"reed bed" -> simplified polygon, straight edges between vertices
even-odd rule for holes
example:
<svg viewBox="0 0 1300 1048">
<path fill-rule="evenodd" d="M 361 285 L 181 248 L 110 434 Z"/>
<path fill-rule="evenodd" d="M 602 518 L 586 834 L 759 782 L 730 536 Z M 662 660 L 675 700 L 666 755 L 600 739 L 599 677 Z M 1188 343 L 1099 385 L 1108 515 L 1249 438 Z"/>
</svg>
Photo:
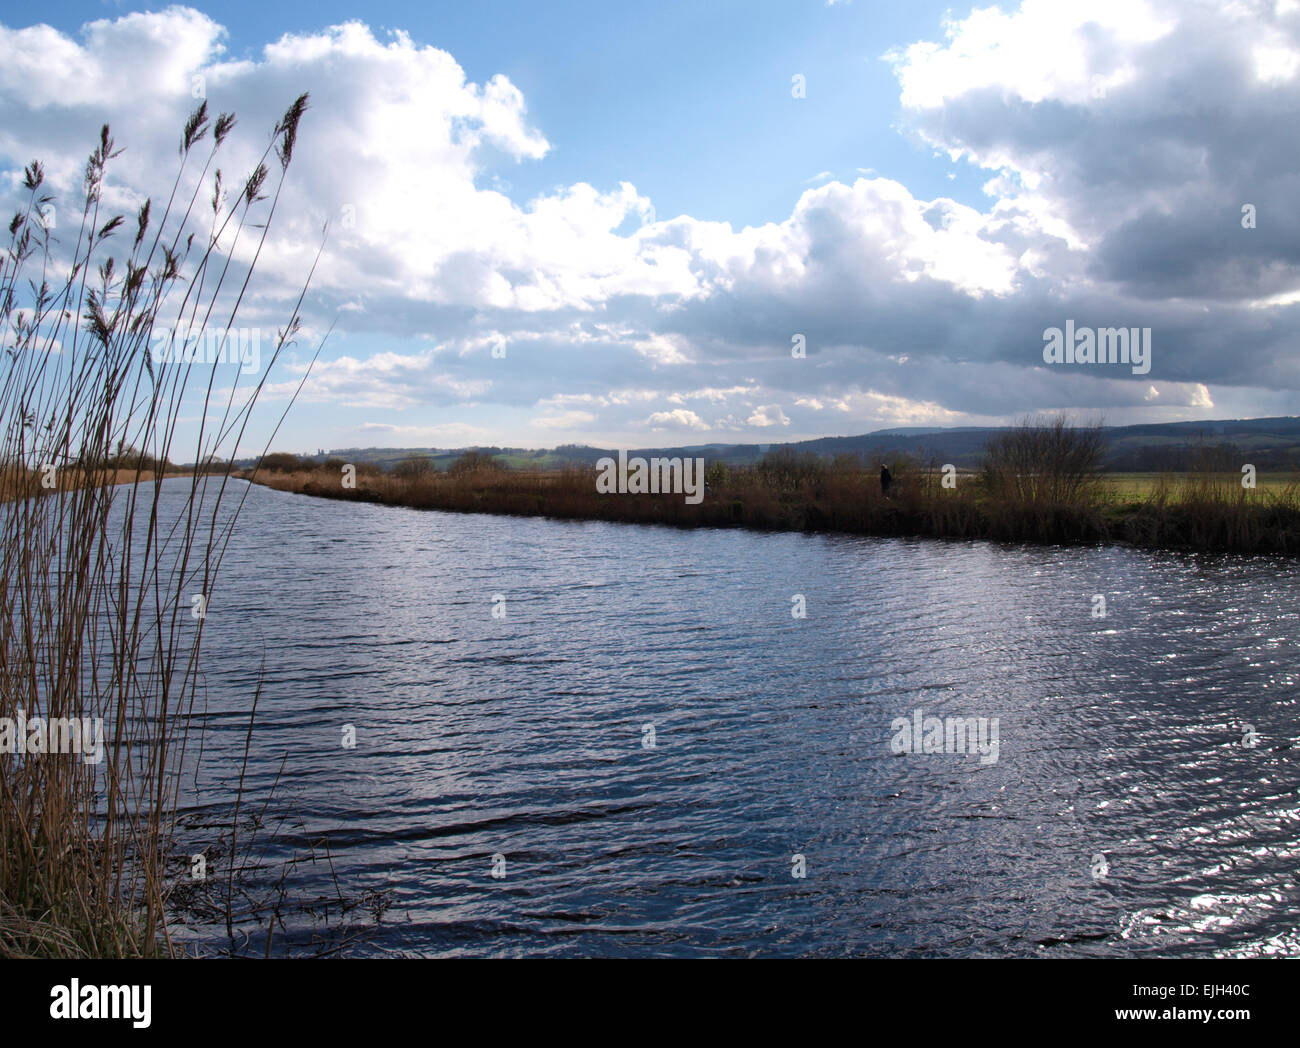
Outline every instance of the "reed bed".
<svg viewBox="0 0 1300 1048">
<path fill-rule="evenodd" d="M 85 167 L 80 221 L 53 233 L 44 216 L 52 199 L 39 162 L 24 170 L 25 204 L 10 221 L 8 250 L 0 258 L 0 422 L 0 723 L 48 729 L 40 749 L 22 753 L 15 731 L 0 758 L 0 956 L 147 957 L 172 952 L 167 920 L 173 841 L 182 769 L 196 747 L 194 707 L 204 616 L 194 614 L 197 594 L 209 612 L 219 606 L 216 573 L 238 521 L 238 500 L 226 493 L 230 472 L 195 467 L 183 474 L 180 517 L 159 511 L 164 485 L 153 481 L 173 460 L 182 414 L 202 419 L 184 460 L 209 463 L 217 451 L 238 447 L 269 370 L 299 325 L 298 306 L 276 339 L 261 377 L 219 393 L 216 363 L 154 361 L 152 353 L 159 332 L 233 330 L 256 266 L 235 263 L 236 251 L 248 246 L 255 260 L 269 235 L 307 100 L 304 94 L 286 110 L 257 166 L 224 205 L 218 155 L 236 120 L 198 105 L 182 129 L 177 172 L 166 201 L 143 200 L 134 216 L 107 215 L 100 202 L 117 150 L 107 124 Z M 103 734 L 99 760 L 55 749 L 55 731 L 99 722 Z"/>
<path fill-rule="evenodd" d="M 1161 476 L 1141 498 L 1117 489 L 1097 467 L 1098 448 L 1090 431 L 1080 435 L 1094 450 L 1053 468 L 1076 475 L 1048 478 L 1031 464 L 990 454 L 981 473 L 957 476 L 955 486 L 944 486 L 942 469 L 934 462 L 891 459 L 895 480 L 887 498 L 881 492 L 875 456 L 783 461 L 739 468 L 708 466 L 709 491 L 699 505 L 688 504 L 681 494 L 600 494 L 595 487 L 595 469 L 585 468 L 545 471 L 509 470 L 499 467 L 417 474 L 361 466 L 354 487 L 344 486 L 341 464 L 248 470 L 240 475 L 277 490 L 322 497 L 455 512 L 478 512 L 703 527 L 741 527 L 765 530 L 827 531 L 875 535 L 908 535 L 1072 545 L 1123 543 L 1147 547 L 1300 554 L 1300 484 L 1272 485 L 1243 489 L 1239 477 L 1199 471 Z M 1032 427 L 1047 432 L 1058 451 L 1066 442 L 1054 423 Z"/>
<path fill-rule="evenodd" d="M 1160 477 L 1143 500 L 1119 507 L 1120 533 L 1126 541 L 1145 546 L 1300 555 L 1300 485 L 1293 483 L 1244 488 L 1239 475 L 1197 471 L 1192 473 Z"/>
<path fill-rule="evenodd" d="M 705 527 L 745 527 L 766 530 L 828 530 L 877 534 L 976 533 L 976 503 L 967 484 L 939 495 L 940 475 L 920 469 L 902 470 L 887 499 L 881 492 L 878 475 L 861 466 L 839 465 L 834 468 L 815 468 L 794 473 L 761 468 L 711 468 L 708 473 L 709 491 L 698 504 L 688 503 L 682 494 L 601 494 L 595 489 L 595 471 L 578 467 L 551 471 L 516 471 L 497 468 L 426 474 L 415 478 L 374 470 L 357 476 L 355 487 L 344 486 L 337 467 L 280 471 L 252 470 L 241 475 L 276 490 L 330 498 L 454 512 L 478 512 Z"/>
<path fill-rule="evenodd" d="M 190 476 L 190 472 L 171 468 L 164 472 L 149 470 L 122 468 L 109 471 L 107 476 L 102 478 L 85 470 L 63 469 L 53 476 L 53 485 L 48 489 L 42 482 L 42 474 L 36 471 L 11 469 L 0 472 L 0 502 L 42 497 L 52 490 L 69 490 L 103 482 L 112 485 L 143 483 L 151 483 L 157 480 Z"/>
</svg>

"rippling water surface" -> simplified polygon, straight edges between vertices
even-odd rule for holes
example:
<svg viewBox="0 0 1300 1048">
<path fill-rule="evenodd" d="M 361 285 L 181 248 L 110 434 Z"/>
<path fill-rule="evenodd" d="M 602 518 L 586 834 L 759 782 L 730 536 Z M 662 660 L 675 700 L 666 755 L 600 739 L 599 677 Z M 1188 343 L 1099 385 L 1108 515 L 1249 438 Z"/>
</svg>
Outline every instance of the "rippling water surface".
<svg viewBox="0 0 1300 1048">
<path fill-rule="evenodd" d="M 204 818 L 235 780 L 253 688 L 263 682 L 246 786 L 259 805 L 277 784 L 264 816 L 268 863 L 294 859 L 281 942 L 309 943 L 352 900 L 343 920 L 366 929 L 352 953 L 412 955 L 1241 955 L 1298 953 L 1300 754 L 1297 702 L 1300 564 L 1255 558 L 665 528 L 435 513 L 324 501 L 252 488 L 205 623 L 206 733 L 201 793 L 188 796 L 187 844 L 202 846 Z M 894 720 L 922 715 L 999 718 L 998 757 L 891 752 Z M 355 726 L 356 748 L 342 747 L 342 726 Z M 1107 617 L 1093 618 L 1094 594 L 1105 595 Z M 182 486 L 169 482 L 165 504 L 178 505 Z M 795 594 L 806 600 L 806 618 L 792 617 Z"/>
</svg>

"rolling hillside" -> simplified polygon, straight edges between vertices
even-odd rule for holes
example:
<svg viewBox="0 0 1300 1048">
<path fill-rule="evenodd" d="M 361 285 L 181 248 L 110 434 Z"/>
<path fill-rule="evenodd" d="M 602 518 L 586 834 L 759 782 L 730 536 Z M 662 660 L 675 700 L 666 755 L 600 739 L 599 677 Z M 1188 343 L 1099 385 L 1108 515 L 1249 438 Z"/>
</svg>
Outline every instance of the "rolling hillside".
<svg viewBox="0 0 1300 1048">
<path fill-rule="evenodd" d="M 1105 468 L 1118 472 L 1181 471 L 1202 462 L 1236 470 L 1242 462 L 1251 462 L 1260 470 L 1300 470 L 1300 417 L 1183 422 L 1105 428 L 1109 451 Z M 635 449 L 632 454 L 700 457 L 733 465 L 754 464 L 768 452 L 786 449 L 828 457 L 847 453 L 885 461 L 902 454 L 968 469 L 977 469 L 984 444 L 999 429 L 966 427 L 937 429 L 911 427 L 885 430 L 854 436 L 825 437 L 801 442 L 762 444 L 709 444 Z M 494 455 L 512 468 L 558 468 L 566 464 L 591 464 L 614 451 L 582 445 L 565 445 L 550 450 L 492 447 L 455 449 L 433 448 L 339 448 L 304 458 L 319 462 L 327 457 L 377 464 L 387 469 L 412 454 L 432 457 L 436 469 L 444 470 L 466 450 L 478 450 Z M 254 460 L 243 460 L 239 465 L 252 465 Z"/>
</svg>

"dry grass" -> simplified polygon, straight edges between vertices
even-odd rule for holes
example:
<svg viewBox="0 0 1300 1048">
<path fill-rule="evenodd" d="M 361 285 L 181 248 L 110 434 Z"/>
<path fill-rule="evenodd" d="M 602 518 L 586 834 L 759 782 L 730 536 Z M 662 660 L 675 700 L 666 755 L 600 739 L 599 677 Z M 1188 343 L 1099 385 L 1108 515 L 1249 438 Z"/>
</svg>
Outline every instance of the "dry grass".
<svg viewBox="0 0 1300 1048">
<path fill-rule="evenodd" d="M 1241 475 L 1206 471 L 1160 476 L 1151 483 L 1140 501 L 1119 502 L 1113 511 L 1120 519 L 1123 538 L 1140 545 L 1234 551 L 1300 554 L 1300 483 L 1260 478 L 1255 488 L 1243 488 Z"/>
<path fill-rule="evenodd" d="M 101 474 L 75 469 L 66 469 L 52 476 L 52 484 L 42 484 L 42 473 L 34 470 L 19 470 L 11 468 L 0 472 L 0 503 L 20 499 L 45 497 L 54 491 L 66 491 L 79 487 L 113 486 L 138 483 L 152 483 L 157 480 L 193 476 L 192 472 L 177 470 L 169 470 L 161 474 L 148 470 L 114 469 Z"/>
<path fill-rule="evenodd" d="M 286 113 L 233 207 L 204 216 L 200 196 L 235 118 L 198 108 L 183 129 L 180 166 L 168 201 L 158 209 L 146 200 L 132 222 L 99 210 L 106 173 L 117 153 L 107 125 L 86 167 L 81 221 L 56 241 L 43 221 L 44 173 L 37 162 L 25 169 L 28 203 L 9 225 L 9 249 L 0 259 L 0 322 L 7 346 L 0 364 L 0 484 L 8 501 L 0 502 L 0 718 L 101 723 L 103 755 L 96 764 L 73 752 L 0 753 L 0 954 L 8 956 L 145 956 L 169 951 L 166 874 L 196 686 L 202 622 L 191 617 L 193 593 L 212 597 L 221 558 L 237 519 L 239 506 L 222 505 L 229 473 L 190 472 L 180 519 L 162 519 L 152 463 L 167 463 L 181 413 L 202 418 L 194 461 L 239 442 L 261 386 L 214 396 L 215 366 L 155 363 L 150 356 L 155 330 L 233 328 L 253 270 L 231 262 L 241 237 L 259 252 L 269 231 L 305 102 L 304 95 Z M 296 311 L 271 354 L 268 369 L 297 325 Z M 278 179 L 267 168 L 273 148 L 278 161 Z"/>
<path fill-rule="evenodd" d="M 596 491 L 594 470 L 525 471 L 493 470 L 430 474 L 414 479 L 387 474 L 358 475 L 355 489 L 344 487 L 337 469 L 279 473 L 260 470 L 242 475 L 274 489 L 322 497 L 455 512 L 481 512 L 705 527 L 745 527 L 768 530 L 832 530 L 872 534 L 977 534 L 979 521 L 974 485 L 967 483 L 954 490 L 940 489 L 940 475 L 915 465 L 897 464 L 889 499 L 881 494 L 878 474 L 859 463 L 789 473 L 755 468 L 711 469 L 709 479 L 710 491 L 699 504 L 688 504 L 682 494 L 603 494 Z"/>
<path fill-rule="evenodd" d="M 1239 476 L 1191 473 L 1150 484 L 1141 499 L 1096 475 L 1087 483 L 1069 482 L 1070 498 L 1054 497 L 1049 485 L 990 484 L 986 476 L 960 477 L 955 488 L 944 488 L 934 463 L 891 462 L 896 481 L 888 499 L 882 496 L 877 472 L 868 459 L 796 464 L 785 469 L 710 467 L 710 491 L 699 505 L 687 504 L 682 495 L 603 495 L 595 489 L 595 470 L 529 471 L 487 470 L 408 477 L 375 471 L 358 475 L 355 488 L 344 487 L 339 469 L 246 472 L 241 475 L 278 490 L 322 497 L 455 512 L 478 512 L 707 527 L 743 527 L 767 530 L 820 530 L 879 535 L 919 535 L 1068 544 L 1123 542 L 1144 546 L 1300 554 L 1300 485 L 1264 483 L 1251 492 L 1241 488 Z"/>
</svg>

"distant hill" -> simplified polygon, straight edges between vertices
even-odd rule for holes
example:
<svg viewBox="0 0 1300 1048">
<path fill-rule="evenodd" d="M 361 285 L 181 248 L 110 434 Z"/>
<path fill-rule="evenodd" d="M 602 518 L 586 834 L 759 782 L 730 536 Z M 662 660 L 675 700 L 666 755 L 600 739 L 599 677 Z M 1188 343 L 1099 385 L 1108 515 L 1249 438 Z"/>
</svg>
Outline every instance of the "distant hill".
<svg viewBox="0 0 1300 1048">
<path fill-rule="evenodd" d="M 1209 459 L 1232 471 L 1248 461 L 1261 470 L 1300 470 L 1300 417 L 1286 416 L 1270 418 L 1159 423 L 1105 428 L 1108 449 L 1105 466 L 1110 471 L 1181 471 Z M 1004 429 L 969 427 L 940 428 L 898 427 L 856 436 L 827 437 L 804 441 L 763 444 L 710 444 L 636 449 L 628 454 L 699 457 L 732 465 L 747 465 L 759 462 L 766 453 L 784 449 L 826 457 L 842 454 L 860 455 L 876 462 L 903 455 L 966 469 L 977 469 L 987 440 Z M 439 470 L 444 470 L 468 449 L 489 453 L 513 468 L 558 468 L 567 464 L 592 465 L 601 457 L 616 454 L 614 450 L 580 445 L 565 445 L 552 449 L 485 447 L 452 449 L 432 448 L 343 448 L 303 458 L 318 462 L 329 456 L 357 463 L 375 463 L 387 469 L 410 455 L 428 455 Z M 236 465 L 252 465 L 255 460 L 246 459 Z"/>
</svg>

